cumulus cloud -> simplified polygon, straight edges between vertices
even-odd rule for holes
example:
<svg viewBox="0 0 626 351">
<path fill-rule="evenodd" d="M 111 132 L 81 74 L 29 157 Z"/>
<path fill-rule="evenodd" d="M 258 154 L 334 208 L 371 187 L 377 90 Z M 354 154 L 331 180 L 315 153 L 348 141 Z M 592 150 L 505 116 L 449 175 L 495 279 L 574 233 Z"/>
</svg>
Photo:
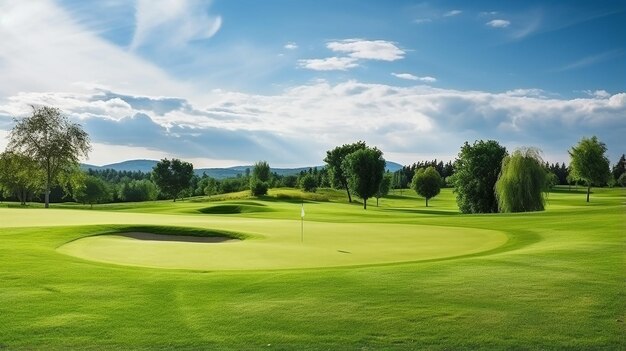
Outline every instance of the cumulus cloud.
<svg viewBox="0 0 626 351">
<path fill-rule="evenodd" d="M 215 35 L 220 29 L 222 22 L 221 16 L 211 16 L 206 13 L 206 2 L 195 0 L 138 0 L 136 6 L 136 29 L 130 47 L 132 49 L 136 49 L 147 43 L 171 46 L 180 46 L 194 40 L 208 39 Z"/>
<path fill-rule="evenodd" d="M 486 25 L 495 28 L 504 28 L 508 27 L 511 23 L 510 21 L 501 19 L 495 19 L 486 23 Z"/>
<path fill-rule="evenodd" d="M 462 11 L 460 10 L 452 10 L 443 14 L 444 17 L 449 17 L 456 16 L 462 13 Z"/>
<path fill-rule="evenodd" d="M 289 42 L 284 45 L 284 47 L 285 49 L 290 50 L 294 50 L 298 48 L 298 45 L 294 42 Z"/>
<path fill-rule="evenodd" d="M 358 65 L 355 58 L 345 57 L 330 57 L 322 59 L 302 59 L 298 61 L 299 66 L 305 68 L 318 71 L 325 71 L 340 70 L 344 71 L 351 68 L 357 67 Z"/>
<path fill-rule="evenodd" d="M 310 84 L 292 87 L 277 95 L 263 95 L 218 91 L 209 99 L 193 102 L 178 98 L 140 96 L 95 90 L 90 94 L 35 93 L 14 95 L 0 105 L 0 129 L 13 116 L 23 116 L 29 114 L 29 103 L 52 102 L 85 126 L 96 144 L 130 148 L 197 160 L 239 160 L 250 162 L 263 158 L 276 165 L 318 164 L 323 159 L 325 150 L 339 144 L 361 140 L 377 146 L 400 162 L 411 162 L 421 155 L 454 156 L 463 142 L 489 138 L 496 139 L 509 146 L 522 145 L 536 146 L 556 157 L 555 161 L 567 161 L 567 149 L 585 135 L 596 135 L 608 145 L 610 153 L 620 147 L 626 128 L 623 117 L 626 112 L 626 93 L 612 94 L 599 93 L 594 96 L 572 99 L 552 98 L 539 89 L 520 89 L 499 93 L 442 89 L 422 85 L 406 87 L 350 81 L 336 84 L 320 81 Z M 162 108 L 153 108 L 151 104 L 160 101 L 177 102 Z"/>
<path fill-rule="evenodd" d="M 338 41 L 334 41 L 327 43 L 327 47 L 331 50 L 337 52 L 346 53 L 350 57 L 357 59 L 392 61 L 398 60 L 404 58 L 405 52 L 390 41 L 380 40 L 348 39 Z"/>
<path fill-rule="evenodd" d="M 408 73 L 390 73 L 394 76 L 398 78 L 407 80 L 420 81 L 428 83 L 433 83 L 437 81 L 437 79 L 433 77 L 429 76 L 425 76 L 421 77 Z"/>
</svg>

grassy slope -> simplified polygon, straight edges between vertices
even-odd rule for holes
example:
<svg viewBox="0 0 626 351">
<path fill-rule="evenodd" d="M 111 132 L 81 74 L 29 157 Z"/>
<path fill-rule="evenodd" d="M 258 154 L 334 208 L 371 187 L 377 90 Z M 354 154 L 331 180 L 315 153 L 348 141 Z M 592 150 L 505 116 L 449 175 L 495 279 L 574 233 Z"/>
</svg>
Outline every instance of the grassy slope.
<svg viewBox="0 0 626 351">
<path fill-rule="evenodd" d="M 382 200 L 383 207 L 362 212 L 358 206 L 333 202 L 307 203 L 307 220 L 326 222 L 366 222 L 438 225 L 505 230 L 512 239 L 506 247 L 489 255 L 428 262 L 349 268 L 252 272 L 191 272 L 128 267 L 85 261 L 57 253 L 55 248 L 88 232 L 110 230 L 110 225 L 83 227 L 0 228 L 0 345 L 12 349 L 158 349 L 183 348 L 256 349 L 263 348 L 286 349 L 466 349 L 487 348 L 510 349 L 624 349 L 626 299 L 624 285 L 625 221 L 623 190 L 598 190 L 588 205 L 581 194 L 552 193 L 548 210 L 544 213 L 464 216 L 455 214 L 452 194 L 447 191 L 431 201 L 428 210 L 415 198 L 394 197 Z M 178 204 L 161 203 L 102 207 L 117 211 L 174 214 L 162 217 L 163 224 L 183 212 L 190 218 L 182 224 L 193 226 L 204 222 L 207 214 L 190 215 L 197 209 L 211 206 L 211 202 L 186 202 Z M 90 223 L 90 212 L 75 211 L 75 217 L 28 218 L 29 210 L 0 210 L 0 227 L 21 222 L 69 221 Z M 297 219 L 299 204 L 270 199 L 263 202 L 274 210 L 230 215 L 233 219 L 243 217 Z M 140 213 L 108 214 L 112 224 L 122 216 L 144 216 Z"/>
</svg>

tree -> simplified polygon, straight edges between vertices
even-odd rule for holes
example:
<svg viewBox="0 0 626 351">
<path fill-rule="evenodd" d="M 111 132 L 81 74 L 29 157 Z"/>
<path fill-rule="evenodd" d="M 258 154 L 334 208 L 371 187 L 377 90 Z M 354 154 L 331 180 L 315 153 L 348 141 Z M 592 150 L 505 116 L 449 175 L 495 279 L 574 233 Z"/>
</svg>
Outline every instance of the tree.
<svg viewBox="0 0 626 351">
<path fill-rule="evenodd" d="M 342 187 L 346 190 L 348 197 L 350 203 L 352 200 L 348 180 L 348 176 L 344 173 L 343 164 L 347 156 L 355 151 L 367 148 L 366 144 L 362 140 L 352 144 L 346 144 L 337 147 L 331 150 L 327 151 L 327 155 L 324 161 L 327 165 L 332 187 Z"/>
<path fill-rule="evenodd" d="M 618 179 L 617 178 L 616 182 L 620 187 L 626 187 L 626 172 L 624 173 L 622 173 Z"/>
<path fill-rule="evenodd" d="M 440 193 L 442 183 L 442 179 L 438 171 L 434 167 L 430 166 L 425 169 L 420 169 L 416 171 L 411 183 L 411 187 L 415 190 L 417 194 L 425 198 L 426 203 L 426 207 L 428 207 L 428 200 Z"/>
<path fill-rule="evenodd" d="M 60 173 L 66 172 L 70 167 L 78 165 L 78 161 L 81 156 L 87 157 L 88 153 L 91 149 L 89 137 L 79 124 L 73 123 L 57 108 L 45 106 L 41 107 L 33 107 L 32 116 L 19 120 L 15 119 L 16 124 L 10 133 L 9 150 L 25 155 L 37 161 L 44 174 L 44 182 L 45 208 L 49 207 L 50 188 L 56 184 Z"/>
<path fill-rule="evenodd" d="M 269 188 L 269 182 L 271 174 L 271 169 L 269 165 L 266 161 L 260 161 L 255 163 L 252 170 L 252 174 L 250 180 L 250 188 L 252 195 L 257 196 L 266 195 Z"/>
<path fill-rule="evenodd" d="M 154 166 L 152 174 L 152 179 L 164 195 L 169 198 L 173 198 L 174 203 L 181 192 L 190 186 L 191 179 L 193 176 L 193 164 L 173 158 L 171 161 L 166 158 L 161 160 Z"/>
<path fill-rule="evenodd" d="M 111 197 L 108 189 L 106 183 L 102 180 L 96 177 L 92 176 L 86 176 L 84 179 L 83 185 L 80 190 L 76 192 L 75 199 L 80 202 L 89 204 L 92 209 L 94 203 L 100 203 L 108 201 Z"/>
<path fill-rule="evenodd" d="M 526 148 L 517 150 L 511 155 L 504 158 L 500 175 L 495 186 L 499 209 L 502 212 L 516 212 L 543 211 L 545 206 L 545 196 L 549 188 L 548 175 L 543 165 L 539 150 L 534 148 Z M 556 175 L 550 173 L 555 179 Z"/>
<path fill-rule="evenodd" d="M 16 196 L 22 205 L 25 205 L 28 200 L 36 193 L 42 189 L 43 174 L 37 162 L 33 159 L 25 155 L 9 151 L 0 154 L 0 192 L 4 192 L 7 196 L 12 194 Z"/>
<path fill-rule="evenodd" d="M 138 180 L 134 179 L 122 183 L 119 189 L 119 193 L 118 195 L 121 201 L 133 202 L 150 201 L 156 200 L 158 196 L 158 188 L 151 180 L 145 179 Z"/>
<path fill-rule="evenodd" d="M 623 153 L 617 163 L 613 166 L 612 171 L 613 179 L 618 180 L 622 174 L 626 173 L 626 155 L 624 154 Z"/>
<path fill-rule="evenodd" d="M 379 199 L 389 194 L 392 182 L 392 174 L 388 172 L 385 172 L 383 176 L 382 180 L 379 186 L 378 190 L 375 195 L 377 201 L 376 204 L 377 208 L 379 205 Z"/>
<path fill-rule="evenodd" d="M 552 188 L 560 183 L 559 177 L 554 173 L 552 172 L 548 172 L 546 175 L 546 185 L 548 189 L 552 189 Z"/>
<path fill-rule="evenodd" d="M 315 192 L 317 187 L 317 183 L 315 177 L 311 174 L 304 174 L 299 180 L 299 187 L 306 192 Z"/>
<path fill-rule="evenodd" d="M 386 162 L 382 156 L 382 152 L 376 148 L 371 148 L 367 147 L 356 151 L 346 156 L 342 166 L 343 173 L 347 178 L 350 189 L 363 200 L 364 209 L 367 209 L 367 199 L 375 195 L 379 188 L 385 171 Z"/>
<path fill-rule="evenodd" d="M 595 135 L 591 138 L 587 138 L 583 137 L 579 143 L 571 148 L 568 152 L 570 156 L 570 170 L 575 178 L 584 181 L 587 186 L 587 202 L 589 202 L 590 189 L 594 185 L 600 186 L 608 181 L 610 175 L 609 166 L 609 161 L 605 154 L 607 150 L 606 145 L 598 140 Z"/>
<path fill-rule="evenodd" d="M 494 187 L 501 169 L 502 160 L 507 155 L 506 148 L 500 145 L 497 141 L 491 140 L 486 141 L 480 140 L 471 145 L 466 142 L 462 147 L 457 159 L 454 164 L 454 174 L 453 178 L 454 190 L 456 194 L 457 202 L 461 212 L 466 213 L 493 213 L 498 211 L 498 205 L 494 191 Z"/>
</svg>

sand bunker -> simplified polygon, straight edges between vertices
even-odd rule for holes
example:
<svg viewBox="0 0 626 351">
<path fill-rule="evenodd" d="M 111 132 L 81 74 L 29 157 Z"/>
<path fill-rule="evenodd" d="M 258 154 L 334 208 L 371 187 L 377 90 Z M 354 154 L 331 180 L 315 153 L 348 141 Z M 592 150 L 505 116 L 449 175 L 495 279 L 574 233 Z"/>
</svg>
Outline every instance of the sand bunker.
<svg viewBox="0 0 626 351">
<path fill-rule="evenodd" d="M 193 236 L 183 235 L 170 235 L 158 234 L 142 232 L 128 232 L 124 233 L 117 233 L 113 235 L 126 237 L 139 240 L 154 241 L 172 241 L 181 242 L 204 243 L 219 243 L 233 241 L 240 241 L 237 239 L 232 239 L 234 238 L 216 236 L 210 237 Z"/>
</svg>

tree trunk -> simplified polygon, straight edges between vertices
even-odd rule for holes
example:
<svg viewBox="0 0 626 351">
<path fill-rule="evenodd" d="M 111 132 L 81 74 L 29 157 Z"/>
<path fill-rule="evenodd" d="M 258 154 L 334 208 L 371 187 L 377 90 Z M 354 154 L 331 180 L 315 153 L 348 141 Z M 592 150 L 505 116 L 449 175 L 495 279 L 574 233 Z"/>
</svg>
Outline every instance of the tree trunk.
<svg viewBox="0 0 626 351">
<path fill-rule="evenodd" d="M 351 196 L 347 182 L 343 184 L 345 185 L 344 186 L 347 192 L 347 193 L 349 200 L 350 204 L 352 201 Z"/>
<path fill-rule="evenodd" d="M 379 199 L 377 196 L 376 200 L 377 198 L 376 207 L 379 207 Z"/>
<path fill-rule="evenodd" d="M 90 203 L 90 209 L 93 209 L 93 205 L 94 204 Z"/>
<path fill-rule="evenodd" d="M 591 185 L 588 185 L 587 192 L 587 196 L 586 201 L 588 204 L 589 200 L 590 192 Z"/>
<path fill-rule="evenodd" d="M 364 210 L 365 209 L 367 209 L 367 199 L 363 199 Z"/>
<path fill-rule="evenodd" d="M 46 169 L 46 176 L 45 193 L 44 198 L 45 204 L 45 208 L 49 208 L 49 203 L 50 187 L 51 177 L 50 162 L 51 161 L 47 160 Z"/>
<path fill-rule="evenodd" d="M 428 207 L 428 198 L 426 198 L 426 207 Z"/>
</svg>

